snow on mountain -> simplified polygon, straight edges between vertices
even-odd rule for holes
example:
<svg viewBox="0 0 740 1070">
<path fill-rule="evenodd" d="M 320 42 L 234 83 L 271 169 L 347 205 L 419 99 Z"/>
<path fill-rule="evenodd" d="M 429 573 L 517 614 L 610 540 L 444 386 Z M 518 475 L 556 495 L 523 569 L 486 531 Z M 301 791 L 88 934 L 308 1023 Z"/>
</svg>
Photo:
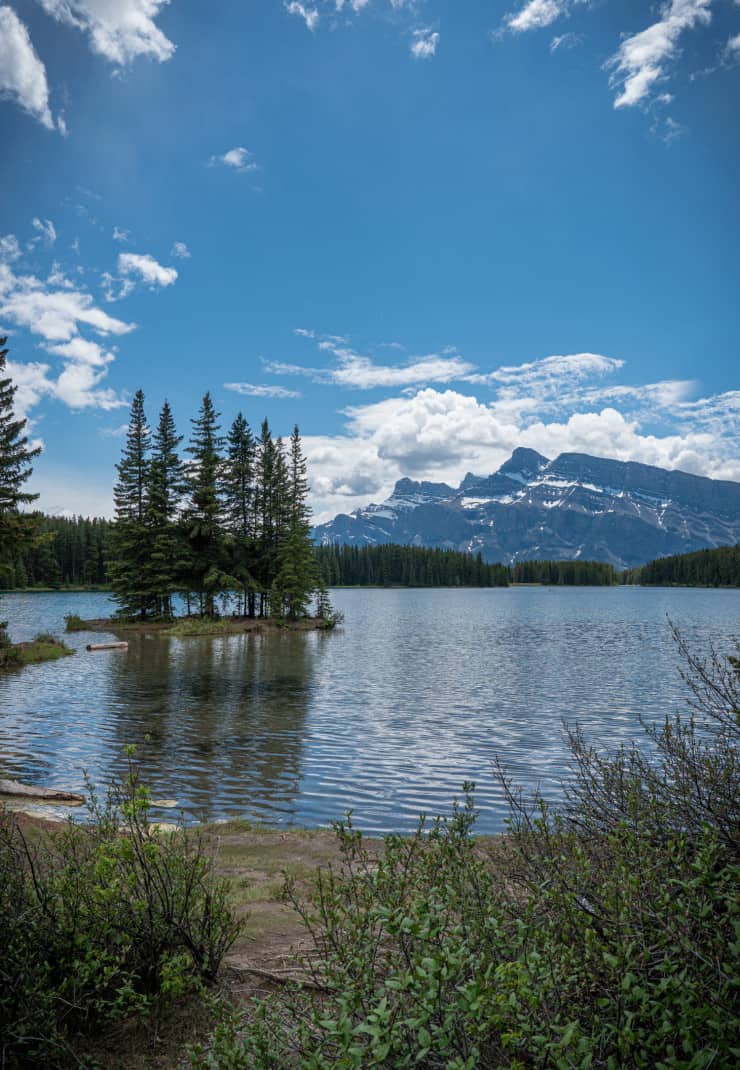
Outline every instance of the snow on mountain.
<svg viewBox="0 0 740 1070">
<path fill-rule="evenodd" d="M 486 476 L 466 475 L 458 489 L 439 483 L 399 479 L 389 500 L 341 515 L 314 530 L 315 539 L 323 544 L 364 544 L 395 543 L 481 552 L 486 560 L 508 562 L 530 559 L 590 559 L 610 562 L 617 567 L 633 567 L 656 557 L 740 542 L 740 483 L 716 480 L 640 464 L 565 452 L 552 461 L 532 450 L 519 448 L 496 472 Z"/>
</svg>

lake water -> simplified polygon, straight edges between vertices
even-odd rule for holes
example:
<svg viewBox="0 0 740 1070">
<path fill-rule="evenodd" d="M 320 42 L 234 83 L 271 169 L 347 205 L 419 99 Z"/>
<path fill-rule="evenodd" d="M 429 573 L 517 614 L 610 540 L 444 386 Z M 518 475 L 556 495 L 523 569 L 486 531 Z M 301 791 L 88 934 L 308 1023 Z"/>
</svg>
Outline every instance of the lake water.
<svg viewBox="0 0 740 1070">
<path fill-rule="evenodd" d="M 276 824 L 324 825 L 350 808 L 358 826 L 370 831 L 410 830 L 420 812 L 444 812 L 465 780 L 476 780 L 481 832 L 500 831 L 506 810 L 490 766 L 497 753 L 518 783 L 557 798 L 567 763 L 562 721 L 579 722 L 596 745 L 610 746 L 639 734 L 638 715 L 657 720 L 682 705 L 685 693 L 667 618 L 677 623 L 694 649 L 701 651 L 713 640 L 725 651 L 740 622 L 740 591 L 618 588 L 515 588 L 486 590 L 348 590 L 332 592 L 334 602 L 347 618 L 336 632 L 200 639 L 135 638 L 125 652 L 85 653 L 85 643 L 105 637 L 83 633 L 67 637 L 77 656 L 0 677 L 0 776 L 80 790 L 85 769 L 98 786 L 122 768 L 122 746 L 137 744 L 145 778 L 157 797 L 177 798 L 188 820 L 246 817 Z M 3 595 L 0 609 L 17 641 L 43 630 L 62 634 L 65 613 L 98 618 L 112 612 L 106 594 Z"/>
</svg>

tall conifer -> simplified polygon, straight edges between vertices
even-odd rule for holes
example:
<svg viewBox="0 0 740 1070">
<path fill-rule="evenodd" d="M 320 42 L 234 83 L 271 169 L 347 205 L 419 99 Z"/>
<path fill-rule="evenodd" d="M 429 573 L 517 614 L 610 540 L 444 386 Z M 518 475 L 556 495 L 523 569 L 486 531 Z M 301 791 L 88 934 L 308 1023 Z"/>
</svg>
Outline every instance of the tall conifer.
<svg viewBox="0 0 740 1070">
<path fill-rule="evenodd" d="M 32 545 L 37 534 L 38 518 L 20 511 L 22 505 L 29 504 L 38 497 L 22 489 L 32 472 L 32 460 L 41 453 L 40 448 L 32 448 L 25 433 L 26 420 L 16 418 L 14 400 L 17 389 L 9 376 L 5 375 L 7 360 L 6 337 L 0 337 L 0 571 L 7 571 L 9 577 L 12 571 L 15 583 L 24 579 L 22 569 L 16 578 L 12 560 L 25 548 Z M 7 621 L 0 621 L 0 648 L 8 647 Z"/>
<path fill-rule="evenodd" d="M 275 592 L 280 604 L 278 612 L 293 620 L 304 616 L 314 593 L 320 585 L 319 570 L 310 532 L 310 512 L 307 502 L 308 490 L 306 461 L 303 453 L 299 430 L 296 424 L 291 436 L 284 483 L 285 519 L 285 531 L 278 548 L 279 569 L 274 584 Z"/>
<path fill-rule="evenodd" d="M 231 558 L 230 569 L 242 588 L 242 615 L 254 616 L 255 611 L 256 521 L 256 443 L 248 423 L 240 412 L 232 424 L 227 437 L 226 456 L 223 468 L 224 505 L 226 524 L 230 537 Z"/>
<path fill-rule="evenodd" d="M 183 437 L 177 434 L 173 415 L 169 404 L 165 399 L 153 439 L 153 447 L 146 494 L 146 521 L 150 531 L 151 549 L 146 571 L 147 582 L 157 602 L 159 614 L 170 617 L 172 613 L 172 594 L 179 589 L 181 574 L 185 566 L 182 536 L 178 523 L 178 510 L 184 487 L 183 466 L 177 451 Z"/>
<path fill-rule="evenodd" d="M 27 420 L 15 417 L 14 400 L 17 389 L 10 377 L 5 375 L 7 359 L 6 337 L 0 337 L 0 560 L 4 560 L 11 550 L 16 553 L 33 541 L 38 521 L 32 516 L 21 512 L 20 507 L 33 501 L 39 496 L 25 491 L 23 487 L 32 472 L 32 460 L 40 454 L 41 448 L 29 446 L 26 430 Z"/>
<path fill-rule="evenodd" d="M 117 465 L 118 479 L 114 489 L 115 523 L 111 539 L 111 554 L 109 569 L 112 590 L 122 614 L 146 619 L 150 613 L 156 612 L 156 601 L 147 582 L 147 567 L 151 551 L 151 537 L 147 519 L 147 497 L 150 474 L 150 430 L 144 410 L 144 393 L 138 389 L 133 400 L 126 440 L 121 460 Z"/>
<path fill-rule="evenodd" d="M 221 453 L 223 443 L 218 422 L 220 414 L 216 412 L 209 391 L 204 396 L 198 416 L 192 421 L 193 429 L 190 445 L 187 450 L 191 457 L 187 470 L 189 497 L 185 518 L 191 561 L 190 573 L 201 602 L 201 611 L 208 616 L 215 615 L 215 595 L 224 586 L 223 531 L 223 504 L 220 485 L 223 459 Z"/>
</svg>

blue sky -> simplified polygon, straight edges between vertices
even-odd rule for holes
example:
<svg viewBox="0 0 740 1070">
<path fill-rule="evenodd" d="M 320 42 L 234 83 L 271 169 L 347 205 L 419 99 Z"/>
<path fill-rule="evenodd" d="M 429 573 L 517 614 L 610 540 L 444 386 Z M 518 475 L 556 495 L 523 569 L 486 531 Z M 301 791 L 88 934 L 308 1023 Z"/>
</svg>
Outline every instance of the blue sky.
<svg viewBox="0 0 740 1070">
<path fill-rule="evenodd" d="M 152 421 L 167 396 L 183 431 L 209 387 L 227 424 L 241 408 L 254 425 L 266 415 L 278 434 L 299 421 L 309 454 L 317 519 L 384 497 L 400 475 L 457 482 L 466 471 L 491 471 L 519 444 L 550 455 L 572 449 L 740 480 L 738 360 L 740 212 L 740 4 L 735 0 L 669 0 L 662 4 L 613 0 L 254 0 L 206 5 L 187 0 L 0 0 L 0 127 L 3 150 L 0 210 L 0 330 L 8 333 L 19 401 L 44 449 L 33 478 L 43 507 L 53 511 L 109 512 L 113 471 L 132 393 L 142 386 Z"/>
</svg>

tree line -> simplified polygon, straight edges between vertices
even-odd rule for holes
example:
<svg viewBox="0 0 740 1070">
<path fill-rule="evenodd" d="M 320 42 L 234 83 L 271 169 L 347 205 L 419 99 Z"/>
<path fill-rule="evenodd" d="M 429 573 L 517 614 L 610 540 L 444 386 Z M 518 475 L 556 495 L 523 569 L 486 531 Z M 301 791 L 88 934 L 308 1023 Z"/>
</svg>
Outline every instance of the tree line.
<svg viewBox="0 0 740 1070">
<path fill-rule="evenodd" d="M 325 602 L 310 532 L 306 464 L 297 425 L 287 443 L 273 437 L 266 419 L 256 437 L 241 412 L 224 435 L 210 393 L 204 395 L 183 457 L 172 411 L 165 400 L 155 429 L 151 431 L 145 412 L 143 391 L 136 391 L 114 492 L 115 520 L 109 539 L 108 572 L 112 591 L 123 615 L 140 619 L 173 617 L 175 596 L 181 596 L 189 612 L 211 617 L 236 598 L 238 614 L 248 617 L 276 616 L 294 620 L 305 615 L 315 594 Z"/>
<path fill-rule="evenodd" d="M 516 562 L 509 572 L 513 583 L 574 586 L 607 586 L 619 583 L 619 574 L 613 566 L 603 562 L 579 560 L 558 561 L 554 560 L 533 560 Z"/>
<path fill-rule="evenodd" d="M 622 582 L 633 584 L 667 586 L 672 585 L 718 587 L 740 587 L 740 544 L 732 546 L 701 550 L 654 560 L 641 567 L 629 570 L 622 574 Z"/>
<path fill-rule="evenodd" d="M 388 544 L 361 547 L 337 544 L 317 547 L 316 552 L 323 581 L 328 586 L 404 586 L 408 587 L 457 586 L 481 587 L 508 586 L 510 572 L 504 565 L 484 563 L 481 554 L 473 555 L 455 551 Z"/>
<path fill-rule="evenodd" d="M 29 588 L 102 587 L 107 583 L 107 543 L 112 526 L 111 521 L 101 518 L 53 517 L 34 512 L 32 518 L 36 524 L 37 536 L 33 544 L 7 549 L 7 559 L 0 561 L 0 589 L 8 590 Z"/>
</svg>

